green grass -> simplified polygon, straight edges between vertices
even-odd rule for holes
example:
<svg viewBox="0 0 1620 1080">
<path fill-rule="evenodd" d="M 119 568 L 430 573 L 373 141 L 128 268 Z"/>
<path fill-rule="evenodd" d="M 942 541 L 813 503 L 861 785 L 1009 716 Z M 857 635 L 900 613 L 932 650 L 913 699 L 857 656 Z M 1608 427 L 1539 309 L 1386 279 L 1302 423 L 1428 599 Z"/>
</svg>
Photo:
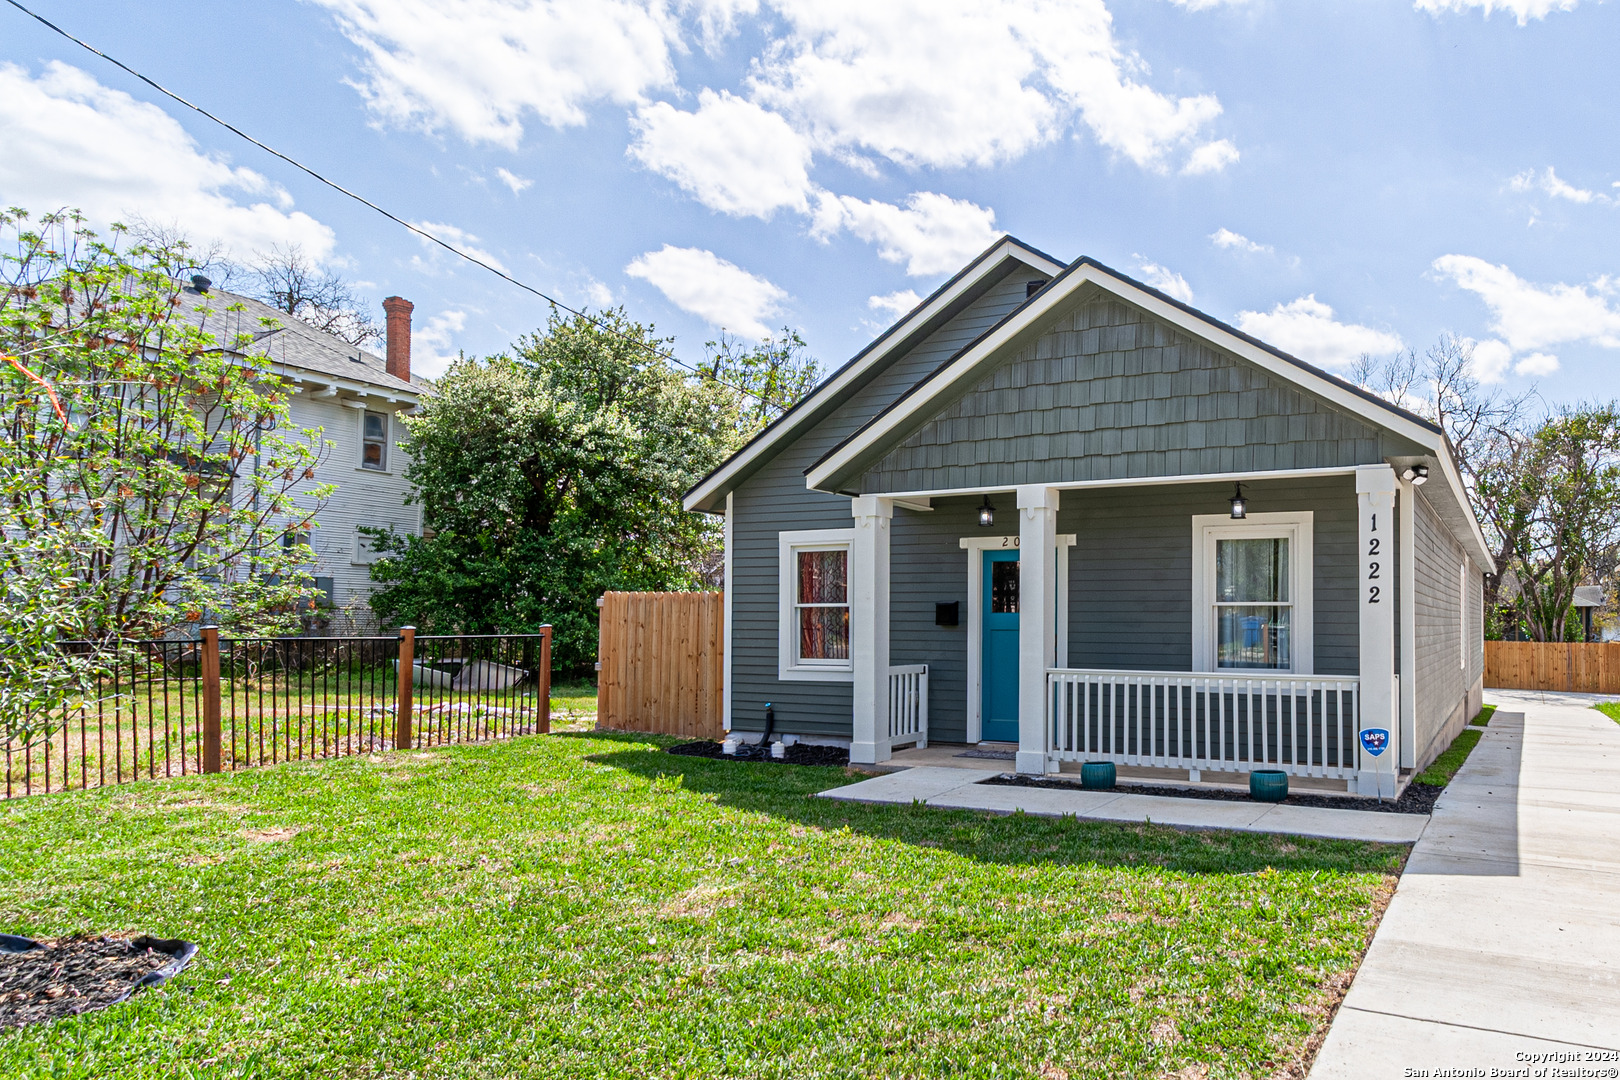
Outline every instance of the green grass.
<svg viewBox="0 0 1620 1080">
<path fill-rule="evenodd" d="M 927 1077 L 1154 1077 L 1186 1070 L 1212 1076 L 1272 1076 L 1298 1063 L 1354 968 L 1405 858 L 1405 847 L 839 803 L 808 796 L 851 779 L 843 771 L 670 757 L 645 735 L 530 736 L 510 742 L 342 759 L 27 799 L 0 805 L 0 930 L 36 936 L 98 931 L 147 931 L 197 940 L 202 953 L 178 982 L 111 1010 L 0 1034 L 0 1076 L 13 1077 Z"/>
<path fill-rule="evenodd" d="M 1598 711 L 1620 723 L 1620 702 L 1604 702 L 1594 706 Z"/>
<path fill-rule="evenodd" d="M 1487 704 L 1482 706 L 1481 711 L 1470 721 L 1470 725 L 1482 727 L 1487 726 L 1497 706 Z"/>
<path fill-rule="evenodd" d="M 575 680 L 552 684 L 550 696 L 553 730 L 587 730 L 594 726 L 597 707 L 597 685 L 587 680 Z"/>
<path fill-rule="evenodd" d="M 1455 738 L 1449 747 L 1430 764 L 1427 769 L 1414 778 L 1414 782 L 1442 786 L 1449 784 L 1482 736 L 1484 732 L 1466 726 Z"/>
</svg>

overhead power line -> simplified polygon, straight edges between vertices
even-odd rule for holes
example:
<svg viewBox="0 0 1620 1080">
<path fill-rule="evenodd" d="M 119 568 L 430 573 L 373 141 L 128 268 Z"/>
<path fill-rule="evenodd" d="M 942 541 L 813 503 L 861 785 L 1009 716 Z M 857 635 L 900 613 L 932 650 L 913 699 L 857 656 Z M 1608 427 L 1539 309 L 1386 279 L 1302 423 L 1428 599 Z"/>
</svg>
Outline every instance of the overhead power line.
<svg viewBox="0 0 1620 1080">
<path fill-rule="evenodd" d="M 362 195 L 328 178 L 297 160 L 265 143 L 53 23 L 16 0 L 6 0 L 10 5 L 55 33 L 115 66 L 186 108 L 190 109 L 271 155 L 287 163 L 322 184 L 363 205 L 416 235 L 530 293 L 557 308 L 589 321 L 597 327 L 654 355 L 785 412 L 788 406 L 751 390 L 721 380 L 717 376 L 642 341 L 623 334 L 589 312 L 573 308 L 548 294 L 400 217 Z"/>
</svg>

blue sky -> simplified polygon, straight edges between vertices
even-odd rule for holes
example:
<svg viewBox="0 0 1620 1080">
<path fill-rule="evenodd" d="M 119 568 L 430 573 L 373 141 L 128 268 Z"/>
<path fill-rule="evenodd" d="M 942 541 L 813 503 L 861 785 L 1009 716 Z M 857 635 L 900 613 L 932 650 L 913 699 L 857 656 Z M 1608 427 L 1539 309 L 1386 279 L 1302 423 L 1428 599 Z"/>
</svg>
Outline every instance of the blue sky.
<svg viewBox="0 0 1620 1080">
<path fill-rule="evenodd" d="M 1360 353 L 1429 346 L 1445 330 L 1473 340 L 1479 375 L 1511 389 L 1535 383 L 1550 403 L 1619 396 L 1620 318 L 1619 2 L 1596 0 L 744 0 L 334 0 L 145 4 L 33 0 L 40 13 L 320 171 L 573 304 L 619 304 L 677 338 L 676 352 L 695 359 L 721 326 L 745 337 L 788 324 L 834 367 L 1003 230 L 1064 259 L 1090 254 L 1305 358 L 1340 371 Z M 226 244 L 239 254 L 291 241 L 345 273 L 374 301 L 395 292 L 416 302 L 418 366 L 432 371 L 457 349 L 489 354 L 545 320 L 543 303 L 441 252 L 171 102 L 8 8 L 0 12 L 0 201 L 37 209 L 78 204 L 99 222 L 138 214 Z"/>
</svg>

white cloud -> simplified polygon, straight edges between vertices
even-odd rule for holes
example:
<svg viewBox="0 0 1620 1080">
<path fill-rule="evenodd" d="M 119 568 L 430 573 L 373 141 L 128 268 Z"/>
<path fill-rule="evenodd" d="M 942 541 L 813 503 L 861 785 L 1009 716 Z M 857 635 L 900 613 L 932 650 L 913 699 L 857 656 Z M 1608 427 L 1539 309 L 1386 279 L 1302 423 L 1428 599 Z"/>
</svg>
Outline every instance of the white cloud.
<svg viewBox="0 0 1620 1080">
<path fill-rule="evenodd" d="M 676 182 L 708 207 L 731 215 L 769 218 L 776 209 L 784 207 L 804 212 L 809 210 L 811 148 L 783 118 L 733 94 L 704 89 L 696 112 L 683 112 L 661 101 L 640 110 L 633 121 L 638 138 L 627 152 L 643 164 Z"/>
<path fill-rule="evenodd" d="M 498 167 L 495 171 L 498 178 L 512 191 L 514 195 L 519 194 L 533 184 L 533 180 L 519 176 L 504 167 Z"/>
<path fill-rule="evenodd" d="M 1512 365 L 1513 349 L 1503 341 L 1493 339 L 1477 342 L 1469 338 L 1462 338 L 1462 345 L 1470 351 L 1470 365 L 1473 375 L 1483 382 L 1489 383 L 1500 382 Z"/>
<path fill-rule="evenodd" d="M 1274 250 L 1272 246 L 1260 244 L 1244 236 L 1226 228 L 1222 227 L 1210 235 L 1210 239 L 1217 247 L 1225 249 L 1236 249 L 1245 253 L 1260 254 L 1271 254 Z"/>
<path fill-rule="evenodd" d="M 332 229 L 293 207 L 292 197 L 261 174 L 203 152 L 181 125 L 161 109 L 103 85 L 85 71 L 53 60 L 36 79 L 20 65 L 0 64 L 0 185 L 6 205 L 22 205 L 37 213 L 78 207 L 99 227 L 138 216 L 156 224 L 173 225 L 197 242 L 218 241 L 239 254 L 294 243 L 319 262 L 329 259 L 336 241 Z"/>
<path fill-rule="evenodd" d="M 990 245 L 1000 234 L 994 227 L 995 211 L 933 192 L 916 192 L 907 198 L 905 208 L 876 200 L 864 201 L 848 196 L 825 196 L 817 209 L 816 233 L 823 236 L 844 227 L 861 239 L 878 245 L 880 257 L 886 261 L 906 264 L 906 272 L 913 276 L 926 276 L 955 271 Z"/>
<path fill-rule="evenodd" d="M 333 12 L 342 31 L 364 54 L 364 77 L 356 86 L 379 120 L 431 131 L 450 129 L 469 142 L 488 142 L 515 149 L 530 116 L 556 128 L 586 123 L 586 107 L 604 101 L 628 106 L 642 101 L 649 90 L 673 86 L 675 75 L 669 52 L 678 39 L 678 24 L 661 0 L 598 0 L 589 4 L 557 0 L 315 0 Z"/>
<path fill-rule="evenodd" d="M 896 319 L 910 312 L 922 299 L 914 290 L 906 289 L 883 295 L 874 295 L 868 298 L 868 307 L 874 310 L 886 312 Z"/>
<path fill-rule="evenodd" d="M 468 254 L 505 273 L 507 268 L 498 257 L 479 246 L 480 238 L 452 224 L 417 221 L 410 224 Z M 432 253 L 454 259 L 456 257 L 424 239 L 422 242 Z M 418 264 L 424 268 L 431 264 L 424 260 L 418 260 Z"/>
<path fill-rule="evenodd" d="M 1617 282 L 1605 276 L 1588 285 L 1539 285 L 1522 280 L 1505 265 L 1493 265 L 1480 258 L 1453 254 L 1436 259 L 1432 267 L 1439 276 L 1481 297 L 1491 312 L 1490 326 L 1515 353 L 1540 350 L 1566 343 L 1583 342 L 1620 349 L 1620 313 L 1607 298 L 1617 292 Z"/>
<path fill-rule="evenodd" d="M 1522 376 L 1533 377 L 1547 376 L 1556 373 L 1560 368 L 1558 357 L 1544 353 L 1535 353 L 1520 359 L 1514 366 L 1515 373 Z"/>
<path fill-rule="evenodd" d="M 1548 166 L 1544 173 L 1538 174 L 1533 170 L 1527 170 L 1513 177 L 1509 184 L 1512 190 L 1520 192 L 1539 190 L 1550 196 L 1581 204 L 1588 204 L 1595 201 L 1606 203 L 1612 201 L 1608 196 L 1572 185 L 1557 176 L 1552 166 Z"/>
<path fill-rule="evenodd" d="M 1222 139 L 1202 144 L 1193 150 L 1182 170 L 1183 175 L 1203 175 L 1222 171 L 1229 165 L 1239 160 L 1240 154 L 1235 145 L 1229 140 Z"/>
<path fill-rule="evenodd" d="M 1143 167 L 1158 169 L 1222 111 L 1213 95 L 1171 98 L 1130 77 L 1145 67 L 1117 44 L 1104 0 L 906 0 L 881 4 L 862 0 L 774 0 L 787 28 L 757 59 L 752 88 L 755 100 L 784 114 L 822 150 L 852 158 L 871 153 L 905 166 L 958 167 L 1008 161 L 1061 136 L 1077 118 L 1104 146 Z"/>
<path fill-rule="evenodd" d="M 1191 304 L 1193 297 L 1193 292 L 1184 277 L 1159 264 L 1141 260 L 1138 255 L 1138 268 L 1146 284 L 1181 302 Z"/>
<path fill-rule="evenodd" d="M 614 295 L 610 287 L 598 280 L 590 279 L 585 288 L 585 293 L 590 303 L 598 308 L 606 308 L 612 305 L 614 301 Z"/>
<path fill-rule="evenodd" d="M 1208 10 L 1223 6 L 1236 7 L 1244 7 L 1254 2 L 1254 0 L 1170 0 L 1174 5 L 1192 11 L 1199 11 Z"/>
<path fill-rule="evenodd" d="M 1581 0 L 1414 0 L 1414 8 L 1436 15 L 1448 12 L 1465 12 L 1470 9 L 1479 9 L 1487 17 L 1499 10 L 1516 18 L 1519 26 L 1523 27 L 1532 19 L 1543 19 L 1555 12 L 1567 12 L 1575 10 Z"/>
<path fill-rule="evenodd" d="M 1378 356 L 1391 354 L 1402 348 L 1403 342 L 1397 335 L 1362 325 L 1338 322 L 1333 318 L 1334 310 L 1311 294 L 1285 304 L 1279 303 L 1268 313 L 1244 311 L 1238 313 L 1237 324 L 1241 330 L 1312 364 L 1328 368 L 1348 366 L 1363 354 Z"/>
<path fill-rule="evenodd" d="M 412 373 L 433 379 L 443 374 L 458 357 L 459 353 L 453 343 L 452 336 L 464 330 L 467 322 L 467 312 L 460 310 L 447 310 L 432 317 L 423 325 L 412 332 Z"/>
<path fill-rule="evenodd" d="M 661 250 L 642 254 L 626 267 L 626 273 L 654 285 L 675 305 L 704 319 L 715 326 L 751 338 L 768 337 L 772 329 L 762 320 L 775 314 L 787 293 L 766 279 L 752 274 L 706 250 L 693 248 L 679 248 L 666 244 Z"/>
</svg>

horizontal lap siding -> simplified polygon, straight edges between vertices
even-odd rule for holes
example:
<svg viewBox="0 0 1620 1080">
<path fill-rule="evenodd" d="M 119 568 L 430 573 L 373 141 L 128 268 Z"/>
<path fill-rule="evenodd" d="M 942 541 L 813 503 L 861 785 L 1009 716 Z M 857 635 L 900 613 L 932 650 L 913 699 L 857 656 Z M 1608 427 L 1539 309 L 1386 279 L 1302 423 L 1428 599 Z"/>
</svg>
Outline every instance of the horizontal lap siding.
<svg viewBox="0 0 1620 1080">
<path fill-rule="evenodd" d="M 908 388 L 1009 313 L 1025 299 L 1025 281 L 1039 275 L 1016 272 L 995 285 L 942 328 L 850 396 L 831 417 L 794 442 L 736 489 L 733 496 L 732 697 L 733 728 L 742 731 L 762 731 L 765 703 L 774 704 L 778 731 L 847 738 L 851 732 L 851 688 L 849 682 L 782 681 L 778 677 L 778 533 L 785 531 L 852 527 L 849 499 L 807 490 L 803 471 Z M 892 643 L 891 654 L 897 663 L 912 663 Z M 942 693 L 930 686 L 930 704 L 943 700 Z"/>
<path fill-rule="evenodd" d="M 1468 691 L 1484 669 L 1482 644 L 1470 648 L 1467 668 L 1461 662 L 1460 604 L 1468 603 L 1470 638 L 1476 640 L 1481 608 L 1480 582 L 1471 566 L 1468 596 L 1462 595 L 1460 571 L 1465 555 L 1420 491 L 1415 500 L 1414 531 L 1414 632 L 1416 763 L 1421 767 L 1445 749 L 1452 730 L 1465 720 Z"/>
<path fill-rule="evenodd" d="M 1250 471 L 1336 467 L 1380 462 L 1386 454 L 1411 449 L 1384 445 L 1386 437 L 1367 424 L 1119 301 L 1083 301 L 1058 318 L 1052 328 L 993 371 L 884 457 L 861 478 L 860 490 L 871 493 Z"/>
<path fill-rule="evenodd" d="M 1073 667 L 1185 671 L 1191 669 L 1193 516 L 1225 511 L 1230 489 L 1224 485 L 1205 484 L 1063 492 L 1057 531 L 1077 534 L 1070 556 L 1069 664 Z M 1259 481 L 1244 485 L 1253 512 L 1313 511 L 1314 668 L 1317 674 L 1356 675 L 1359 669 L 1359 620 L 1356 565 L 1357 519 L 1353 477 L 1347 476 L 1313 480 Z"/>
</svg>

